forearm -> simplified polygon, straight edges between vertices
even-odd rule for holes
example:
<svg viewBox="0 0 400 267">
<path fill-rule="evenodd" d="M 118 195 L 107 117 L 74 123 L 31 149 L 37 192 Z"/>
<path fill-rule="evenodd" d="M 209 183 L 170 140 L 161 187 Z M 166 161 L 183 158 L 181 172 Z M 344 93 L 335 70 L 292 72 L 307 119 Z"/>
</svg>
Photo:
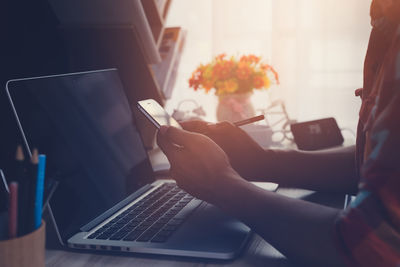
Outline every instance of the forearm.
<svg viewBox="0 0 400 267">
<path fill-rule="evenodd" d="M 292 199 L 275 194 L 258 188 L 248 182 L 237 180 L 224 189 L 222 194 L 215 204 L 233 216 L 240 219 L 252 228 L 256 232 L 287 257 L 298 262 L 310 264 L 317 266 L 338 266 L 342 264 L 334 246 L 333 235 L 334 222 L 338 214 L 338 210 L 310 203 L 300 200 Z"/>
<path fill-rule="evenodd" d="M 356 174 L 355 151 L 355 146 L 311 152 L 291 150 L 287 151 L 279 150 L 266 150 L 260 166 L 260 176 L 263 180 L 277 183 L 283 186 L 303 188 L 319 191 L 341 192 L 352 193 L 357 191 L 358 178 Z"/>
</svg>

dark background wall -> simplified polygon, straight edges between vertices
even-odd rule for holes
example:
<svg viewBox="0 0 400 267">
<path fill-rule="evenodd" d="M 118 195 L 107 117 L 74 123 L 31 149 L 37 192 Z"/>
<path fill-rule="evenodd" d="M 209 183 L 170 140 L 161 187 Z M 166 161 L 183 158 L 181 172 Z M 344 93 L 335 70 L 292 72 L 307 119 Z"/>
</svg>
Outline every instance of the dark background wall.
<svg viewBox="0 0 400 267">
<path fill-rule="evenodd" d="M 40 0 L 31 1 L 27 0 L 1 0 L 0 13 L 1 26 L 0 34 L 1 38 L 0 51 L 0 150 L 0 168 L 4 169 L 7 173 L 11 166 L 12 159 L 14 156 L 17 143 L 21 143 L 20 136 L 14 116 L 11 111 L 10 105 L 6 97 L 5 86 L 7 80 L 14 78 L 28 77 L 61 73 L 67 70 L 67 60 L 63 42 L 57 31 L 58 22 L 47 2 Z"/>
<path fill-rule="evenodd" d="M 117 68 L 127 96 L 134 112 L 136 108 L 136 100 L 152 98 L 162 104 L 164 99 L 142 50 L 141 41 L 134 25 L 105 25 L 101 24 L 96 26 L 78 25 L 61 25 L 46 0 L 2 0 L 0 6 L 1 33 L 0 62 L 0 167 L 8 173 L 12 165 L 16 147 L 18 143 L 22 144 L 20 134 L 5 91 L 5 83 L 11 79 L 100 69 Z M 150 149 L 154 142 L 155 128 L 141 116 L 136 115 L 136 122 L 141 132 L 145 146 Z"/>
</svg>

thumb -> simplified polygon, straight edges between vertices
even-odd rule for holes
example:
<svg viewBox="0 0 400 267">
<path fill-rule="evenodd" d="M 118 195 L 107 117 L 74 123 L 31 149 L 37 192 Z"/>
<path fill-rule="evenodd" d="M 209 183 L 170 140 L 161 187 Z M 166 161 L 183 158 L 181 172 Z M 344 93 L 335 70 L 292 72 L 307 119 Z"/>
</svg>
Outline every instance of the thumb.
<svg viewBox="0 0 400 267">
<path fill-rule="evenodd" d="M 195 134 L 185 130 L 170 126 L 161 126 L 160 131 L 162 135 L 167 137 L 171 142 L 177 145 L 185 147 L 189 147 L 193 142 L 193 138 Z"/>
</svg>

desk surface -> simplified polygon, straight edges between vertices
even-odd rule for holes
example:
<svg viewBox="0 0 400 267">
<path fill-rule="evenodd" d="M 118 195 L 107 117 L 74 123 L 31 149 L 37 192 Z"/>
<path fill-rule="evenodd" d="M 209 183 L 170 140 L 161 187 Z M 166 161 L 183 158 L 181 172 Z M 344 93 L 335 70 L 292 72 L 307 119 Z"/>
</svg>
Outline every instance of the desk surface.
<svg viewBox="0 0 400 267">
<path fill-rule="evenodd" d="M 87 266 L 118 266 L 122 267 L 127 266 L 216 266 L 226 265 L 233 266 L 296 266 L 296 264 L 292 263 L 259 236 L 254 233 L 251 239 L 241 255 L 236 260 L 230 261 L 220 261 L 173 257 L 141 255 L 107 255 L 96 253 L 85 253 L 60 250 L 46 250 L 46 266 L 66 266 L 70 267 Z M 336 194 L 317 193 L 309 191 L 296 189 L 278 189 L 278 193 L 289 197 L 300 198 L 313 202 L 338 208 L 343 208 L 344 195 Z"/>
</svg>

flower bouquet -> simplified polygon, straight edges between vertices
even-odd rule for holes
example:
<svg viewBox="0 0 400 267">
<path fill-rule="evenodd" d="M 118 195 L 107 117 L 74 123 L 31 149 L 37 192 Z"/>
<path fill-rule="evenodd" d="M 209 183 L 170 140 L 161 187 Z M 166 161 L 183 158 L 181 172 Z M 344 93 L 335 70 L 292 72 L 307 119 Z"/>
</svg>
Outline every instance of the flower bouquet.
<svg viewBox="0 0 400 267">
<path fill-rule="evenodd" d="M 189 86 L 195 90 L 203 89 L 208 93 L 211 89 L 215 89 L 215 93 L 219 98 L 219 104 L 217 110 L 217 116 L 219 121 L 224 120 L 233 121 L 247 118 L 254 115 L 254 111 L 249 98 L 253 90 L 268 89 L 273 84 L 279 84 L 279 79 L 278 74 L 273 67 L 262 62 L 260 57 L 251 54 L 242 56 L 238 58 L 233 56 L 228 58 L 224 53 L 215 57 L 210 63 L 199 65 L 189 80 Z"/>
</svg>

